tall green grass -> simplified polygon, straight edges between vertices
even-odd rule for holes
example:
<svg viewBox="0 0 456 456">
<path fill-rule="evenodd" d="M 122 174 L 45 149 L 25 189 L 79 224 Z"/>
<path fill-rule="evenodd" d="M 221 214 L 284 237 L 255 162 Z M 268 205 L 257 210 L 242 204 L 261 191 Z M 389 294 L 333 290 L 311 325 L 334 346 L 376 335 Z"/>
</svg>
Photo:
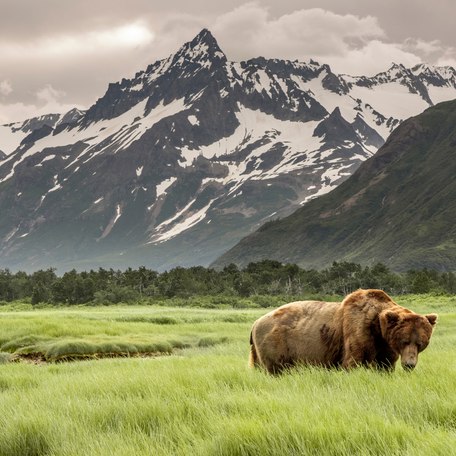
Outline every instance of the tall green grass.
<svg viewBox="0 0 456 456">
<path fill-rule="evenodd" d="M 84 455 L 243 455 L 453 455 L 456 447 L 456 305 L 439 298 L 430 298 L 409 307 L 422 311 L 439 307 L 440 319 L 430 346 L 422 353 L 416 370 L 408 374 L 399 367 L 390 375 L 364 369 L 345 371 L 301 367 L 277 377 L 247 368 L 248 342 L 250 325 L 264 310 L 155 309 L 151 308 L 66 309 L 0 313 L 1 342 L 13 351 L 32 345 L 46 347 L 76 339 L 81 342 L 141 340 L 156 343 L 166 341 L 188 341 L 189 348 L 173 349 L 173 356 L 149 358 L 123 358 L 34 365 L 23 363 L 9 363 L 0 365 L 0 456 L 45 455 L 65 456 Z M 163 317 L 173 318 L 174 324 L 156 322 Z"/>
<path fill-rule="evenodd" d="M 94 358 L 120 356 L 160 355 L 171 354 L 183 348 L 209 346 L 225 342 L 237 337 L 242 337 L 242 333 L 232 330 L 253 321 L 260 311 L 251 309 L 241 310 L 180 309 L 157 307 L 126 307 L 117 306 L 110 308 L 50 308 L 26 311 L 12 311 L 0 312 L 0 352 L 10 353 L 14 358 L 37 358 L 47 361 L 56 361 L 83 358 Z"/>
</svg>

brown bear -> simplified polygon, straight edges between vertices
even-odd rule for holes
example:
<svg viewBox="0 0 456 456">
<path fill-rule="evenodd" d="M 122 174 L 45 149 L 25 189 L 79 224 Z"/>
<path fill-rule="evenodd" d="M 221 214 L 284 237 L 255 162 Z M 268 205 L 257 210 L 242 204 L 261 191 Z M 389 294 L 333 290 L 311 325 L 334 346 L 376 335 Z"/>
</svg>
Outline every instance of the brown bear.
<svg viewBox="0 0 456 456">
<path fill-rule="evenodd" d="M 252 328 L 250 339 L 251 347 L 249 365 L 263 367 L 271 373 L 278 373 L 283 369 L 299 363 L 331 367 L 341 366 L 347 369 L 360 365 L 371 366 L 383 369 L 392 370 L 400 355 L 403 368 L 410 370 L 416 366 L 419 353 L 427 347 L 437 318 L 437 314 L 420 315 L 396 304 L 384 291 L 372 289 L 364 290 L 360 289 L 348 295 L 342 303 L 311 301 L 292 302 L 272 311 L 255 321 Z"/>
</svg>

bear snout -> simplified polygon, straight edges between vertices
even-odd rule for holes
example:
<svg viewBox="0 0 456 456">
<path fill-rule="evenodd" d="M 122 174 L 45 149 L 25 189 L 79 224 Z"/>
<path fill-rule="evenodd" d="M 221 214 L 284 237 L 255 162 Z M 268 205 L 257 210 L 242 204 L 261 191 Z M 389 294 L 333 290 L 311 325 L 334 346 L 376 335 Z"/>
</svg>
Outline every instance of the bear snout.
<svg viewBox="0 0 456 456">
<path fill-rule="evenodd" d="M 415 368 L 416 364 L 415 362 L 415 364 L 409 363 L 402 363 L 402 366 L 404 370 L 409 371 L 413 370 Z"/>
<path fill-rule="evenodd" d="M 401 355 L 401 364 L 404 369 L 409 371 L 413 370 L 416 366 L 418 359 L 418 350 L 416 346 L 414 345 L 408 345 L 402 350 Z"/>
</svg>

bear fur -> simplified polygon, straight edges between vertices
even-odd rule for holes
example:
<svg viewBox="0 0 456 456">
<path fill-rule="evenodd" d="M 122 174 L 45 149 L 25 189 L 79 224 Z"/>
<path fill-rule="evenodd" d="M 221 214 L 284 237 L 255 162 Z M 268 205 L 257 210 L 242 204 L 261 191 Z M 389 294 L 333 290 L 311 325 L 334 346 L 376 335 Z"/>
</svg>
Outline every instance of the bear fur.
<svg viewBox="0 0 456 456">
<path fill-rule="evenodd" d="M 330 367 L 342 366 L 347 369 L 360 365 L 392 370 L 399 356 L 404 369 L 413 369 L 416 365 L 419 353 L 427 347 L 437 318 L 437 314 L 421 315 L 396 304 L 384 291 L 372 289 L 364 290 L 360 289 L 348 295 L 342 303 L 311 301 L 292 302 L 270 312 L 254 322 L 250 338 L 251 349 L 249 363 L 251 367 L 262 367 L 273 374 L 298 363 Z"/>
</svg>

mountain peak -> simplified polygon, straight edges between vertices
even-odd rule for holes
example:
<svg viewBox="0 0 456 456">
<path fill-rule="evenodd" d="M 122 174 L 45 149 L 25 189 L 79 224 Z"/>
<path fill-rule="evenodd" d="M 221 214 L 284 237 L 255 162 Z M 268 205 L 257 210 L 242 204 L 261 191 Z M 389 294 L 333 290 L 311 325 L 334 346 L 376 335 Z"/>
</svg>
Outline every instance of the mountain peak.
<svg viewBox="0 0 456 456">
<path fill-rule="evenodd" d="M 386 72 L 385 71 L 386 74 L 396 78 L 402 76 L 409 71 L 403 64 L 398 64 L 394 62 L 393 62 Z"/>
<path fill-rule="evenodd" d="M 456 75 L 456 71 L 453 67 L 449 66 L 434 66 L 427 63 L 420 63 L 411 68 L 412 73 L 417 76 L 422 75 L 426 76 L 424 77 L 437 75 L 437 76 L 447 80 L 454 80 Z"/>
<path fill-rule="evenodd" d="M 195 36 L 192 41 L 185 43 L 176 54 L 173 63 L 182 65 L 188 62 L 196 63 L 207 68 L 211 67 L 213 63 L 220 63 L 224 64 L 227 60 L 225 55 L 219 46 L 216 40 L 212 34 L 208 29 L 205 28 Z"/>
<path fill-rule="evenodd" d="M 397 64 L 399 63 L 392 62 L 392 63 L 389 69 L 392 70 L 397 69 L 395 70 L 399 69 L 404 70 L 407 68 L 401 63 Z"/>
<path fill-rule="evenodd" d="M 341 118 L 342 116 L 339 106 L 336 106 L 334 110 L 331 113 L 329 117 L 332 118 Z"/>
<path fill-rule="evenodd" d="M 206 28 L 203 28 L 195 37 L 192 41 L 203 42 L 204 44 L 204 42 L 208 44 L 214 44 L 218 46 L 217 42 L 215 38 L 211 32 Z"/>
<path fill-rule="evenodd" d="M 357 142 L 357 137 L 352 125 L 345 120 L 342 115 L 338 106 L 331 113 L 331 114 L 318 124 L 314 131 L 313 135 L 324 139 L 326 144 L 333 146 L 342 139 L 348 141 Z"/>
</svg>

